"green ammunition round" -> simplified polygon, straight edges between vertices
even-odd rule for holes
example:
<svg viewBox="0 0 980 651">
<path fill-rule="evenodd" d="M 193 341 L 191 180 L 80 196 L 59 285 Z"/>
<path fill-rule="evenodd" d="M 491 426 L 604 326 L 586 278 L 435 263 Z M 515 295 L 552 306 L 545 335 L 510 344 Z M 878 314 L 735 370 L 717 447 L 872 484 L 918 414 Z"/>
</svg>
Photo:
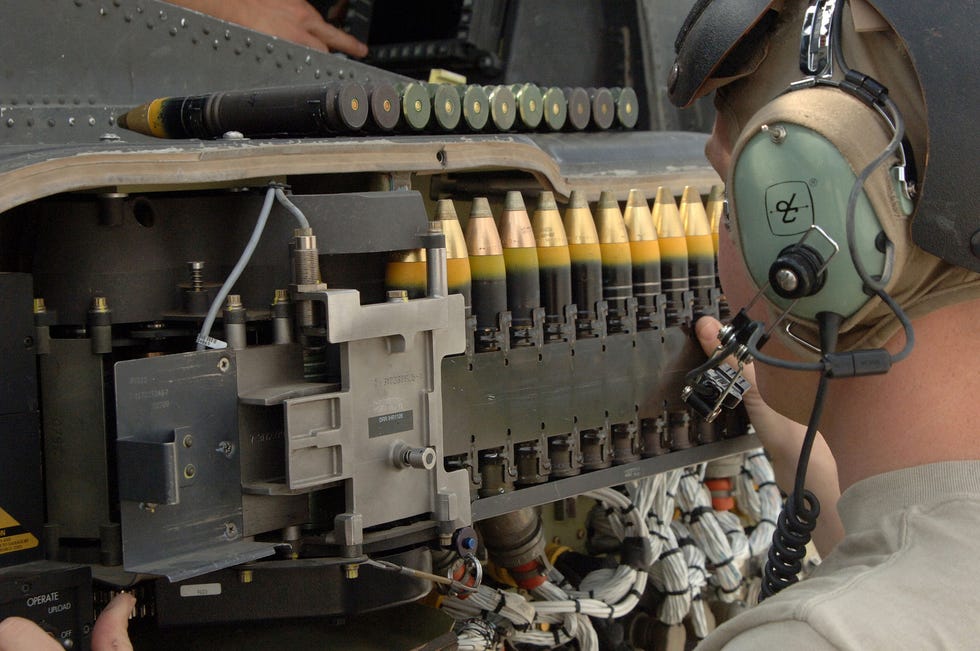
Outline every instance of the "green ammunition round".
<svg viewBox="0 0 980 651">
<path fill-rule="evenodd" d="M 639 117 L 639 103 L 637 95 L 633 87 L 619 87 L 610 89 L 616 109 L 615 113 L 616 117 L 616 122 L 622 127 L 626 129 L 631 129 L 635 127 Z"/>
<path fill-rule="evenodd" d="M 426 128 L 429 122 L 432 110 L 430 97 L 426 89 L 421 83 L 415 82 L 404 83 L 396 86 L 401 98 L 401 124 L 404 129 L 410 131 L 420 131 Z"/>
<path fill-rule="evenodd" d="M 432 105 L 431 128 L 436 131 L 451 132 L 457 127 L 462 117 L 461 102 L 459 94 L 454 86 L 446 84 L 427 84 L 429 94 Z"/>
<path fill-rule="evenodd" d="M 502 132 L 511 130 L 517 118 L 518 111 L 516 100 L 512 91 L 508 86 L 498 85 L 486 87 L 490 103 L 490 116 L 495 129 Z"/>
<path fill-rule="evenodd" d="M 490 116 L 490 101 L 486 91 L 479 85 L 473 84 L 465 86 L 457 86 L 456 89 L 459 95 L 462 109 L 462 124 L 470 131 L 482 131 L 486 126 Z"/>
<path fill-rule="evenodd" d="M 544 117 L 543 115 L 543 121 L 547 128 L 553 131 L 559 131 L 563 129 L 567 118 L 568 108 L 567 101 L 564 94 L 560 88 L 556 87 L 550 87 L 544 91 L 542 96 Z"/>
<path fill-rule="evenodd" d="M 511 84 L 511 89 L 514 94 L 520 120 L 519 127 L 528 130 L 533 130 L 537 129 L 543 118 L 542 94 L 540 88 L 533 83 Z"/>
</svg>

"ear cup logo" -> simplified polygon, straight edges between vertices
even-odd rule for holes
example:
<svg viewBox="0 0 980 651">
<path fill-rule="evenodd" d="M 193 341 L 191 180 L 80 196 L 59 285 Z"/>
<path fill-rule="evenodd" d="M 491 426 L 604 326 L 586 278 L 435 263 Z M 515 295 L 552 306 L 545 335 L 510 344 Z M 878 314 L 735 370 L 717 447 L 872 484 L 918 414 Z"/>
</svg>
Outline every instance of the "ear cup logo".
<svg viewBox="0 0 980 651">
<path fill-rule="evenodd" d="M 813 202 L 809 187 L 804 181 L 789 181 L 775 184 L 767 188 L 765 196 L 766 209 L 771 232 L 778 236 L 790 236 L 804 234 L 814 223 Z"/>
</svg>

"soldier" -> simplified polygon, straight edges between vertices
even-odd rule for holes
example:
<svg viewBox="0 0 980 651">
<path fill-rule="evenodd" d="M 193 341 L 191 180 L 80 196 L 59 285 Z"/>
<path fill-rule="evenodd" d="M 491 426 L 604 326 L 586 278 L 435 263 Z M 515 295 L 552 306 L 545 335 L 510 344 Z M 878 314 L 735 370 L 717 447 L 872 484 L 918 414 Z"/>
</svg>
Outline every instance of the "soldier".
<svg viewBox="0 0 980 651">
<path fill-rule="evenodd" d="M 957 72 L 976 65 L 970 27 L 980 18 L 976 3 L 910 3 L 897 0 L 784 0 L 699 1 L 677 39 L 678 58 L 668 87 L 673 102 L 683 106 L 715 89 L 716 123 L 705 152 L 726 183 L 731 212 L 720 234 L 719 273 L 731 306 L 753 304 L 728 333 L 752 354 L 760 395 L 781 414 L 809 425 L 806 433 L 773 419 L 760 429 L 767 443 L 788 437 L 813 445 L 818 421 L 828 448 L 815 448 L 809 493 L 805 493 L 806 447 L 788 506 L 795 511 L 777 534 L 789 547 L 772 556 L 762 603 L 720 626 L 698 649 L 973 648 L 980 633 L 980 599 L 970 561 L 980 550 L 980 442 L 976 422 L 980 376 L 970 347 L 980 334 L 980 227 L 971 178 L 977 164 L 978 138 L 970 107 L 977 106 L 977 84 Z M 791 536 L 811 528 L 819 510 L 813 493 L 825 495 L 824 510 L 838 508 L 846 535 L 808 579 L 794 585 L 802 548 Z M 698 323 L 702 336 L 717 332 L 717 323 Z M 837 502 L 833 458 L 842 494 Z"/>
</svg>

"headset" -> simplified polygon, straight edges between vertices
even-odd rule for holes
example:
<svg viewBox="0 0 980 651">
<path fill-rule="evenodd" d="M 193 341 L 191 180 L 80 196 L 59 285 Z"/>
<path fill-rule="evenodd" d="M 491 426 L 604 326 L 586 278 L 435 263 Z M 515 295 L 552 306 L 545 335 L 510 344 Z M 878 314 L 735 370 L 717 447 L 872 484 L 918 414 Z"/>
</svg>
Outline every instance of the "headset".
<svg viewBox="0 0 980 651">
<path fill-rule="evenodd" d="M 870 0 L 891 23 L 911 54 L 926 98 L 942 99 L 929 104 L 930 174 L 940 174 L 921 187 L 902 113 L 882 83 L 848 66 L 842 46 L 845 0 L 810 0 L 801 28 L 799 62 L 801 77 L 770 100 L 744 126 L 734 147 L 727 189 L 730 208 L 740 217 L 731 227 L 758 293 L 719 334 L 721 344 L 708 361 L 688 374 L 683 398 L 709 421 L 740 398 L 746 387 L 740 381 L 743 366 L 753 359 L 786 369 L 821 373 L 793 488 L 779 519 L 765 572 L 761 600 L 796 582 L 820 506 L 815 496 L 804 488 L 806 469 L 830 379 L 884 373 L 910 353 L 915 338 L 910 319 L 885 289 L 902 269 L 896 249 L 916 209 L 927 208 L 912 221 L 911 239 L 917 246 L 955 265 L 980 272 L 980 224 L 968 215 L 967 196 L 950 203 L 951 196 L 968 194 L 970 166 L 959 164 L 955 152 L 969 151 L 969 142 L 953 144 L 956 137 L 977 142 L 975 127 L 957 133 L 943 118 L 966 127 L 966 105 L 949 107 L 959 97 L 976 96 L 976 90 L 958 89 L 935 60 L 938 44 L 929 40 L 930 6 L 899 0 Z M 783 2 L 768 0 L 697 0 L 674 44 L 678 54 L 667 85 L 671 101 L 682 107 L 752 66 Z M 881 347 L 837 351 L 838 334 L 883 304 L 892 312 L 905 332 L 905 347 L 894 355 Z M 792 361 L 768 356 L 759 350 L 780 325 L 780 333 L 811 352 L 816 361 Z M 759 299 L 766 301 L 773 316 L 768 327 L 748 317 L 748 310 Z M 964 46 L 972 42 L 959 21 L 949 21 L 941 23 L 963 32 Z M 739 369 L 719 371 L 728 356 L 735 356 Z M 793 332 L 795 327 L 817 335 L 816 340 Z M 946 32 L 942 41 L 951 42 L 957 35 Z"/>
</svg>

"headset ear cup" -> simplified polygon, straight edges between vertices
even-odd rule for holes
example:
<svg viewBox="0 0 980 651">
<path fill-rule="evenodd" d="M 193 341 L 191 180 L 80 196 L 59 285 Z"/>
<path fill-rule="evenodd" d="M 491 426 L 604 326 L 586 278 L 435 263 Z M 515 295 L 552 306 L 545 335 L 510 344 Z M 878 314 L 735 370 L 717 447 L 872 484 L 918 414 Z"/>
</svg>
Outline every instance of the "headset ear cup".
<svg viewBox="0 0 980 651">
<path fill-rule="evenodd" d="M 814 325 L 817 312 L 837 311 L 846 318 L 845 329 L 869 309 L 869 297 L 853 263 L 847 240 L 847 200 L 858 173 L 886 147 L 894 132 L 875 110 L 838 88 L 819 86 L 785 93 L 770 101 L 745 124 L 733 150 L 728 186 L 733 218 L 738 222 L 739 244 L 746 266 L 759 289 L 772 285 L 765 295 L 778 314 L 787 309 L 792 320 Z M 859 196 L 854 218 L 856 251 L 871 276 L 886 271 L 886 256 L 874 244 L 883 231 L 888 239 L 907 241 L 907 221 L 899 206 L 887 164 L 873 171 Z M 781 271 L 806 275 L 806 288 L 777 291 L 773 275 Z M 812 252 L 797 251 L 787 260 L 773 264 L 804 243 Z M 814 268 L 825 268 L 825 274 L 813 273 Z"/>
</svg>

